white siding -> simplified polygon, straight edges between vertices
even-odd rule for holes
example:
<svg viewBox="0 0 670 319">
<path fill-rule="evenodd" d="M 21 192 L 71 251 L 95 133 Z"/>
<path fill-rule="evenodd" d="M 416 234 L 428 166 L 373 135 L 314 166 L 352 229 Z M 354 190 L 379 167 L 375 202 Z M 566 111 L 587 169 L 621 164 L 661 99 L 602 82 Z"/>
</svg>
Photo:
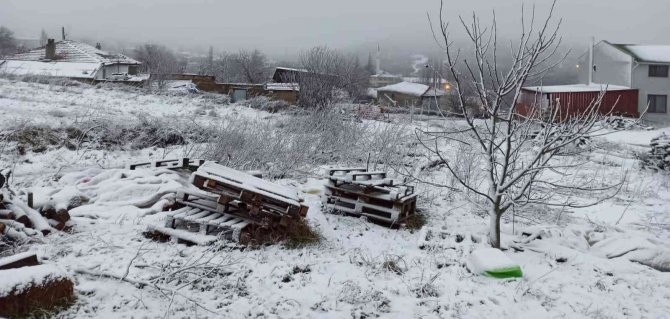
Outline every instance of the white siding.
<svg viewBox="0 0 670 319">
<path fill-rule="evenodd" d="M 603 41 L 595 45 L 594 52 L 594 63 L 596 70 L 593 74 L 593 83 L 617 85 L 631 87 L 631 73 L 633 61 L 631 56 L 612 46 L 606 42 Z M 578 73 L 579 83 L 588 84 L 588 62 L 589 56 L 588 52 L 581 57 L 579 63 L 580 67 Z"/>
<path fill-rule="evenodd" d="M 632 86 L 639 89 L 639 104 L 638 108 L 641 113 L 646 109 L 648 101 L 647 97 L 649 94 L 662 95 L 666 95 L 670 98 L 670 77 L 663 78 L 661 77 L 649 77 L 649 64 L 639 64 L 634 67 L 633 74 L 633 81 Z M 658 123 L 670 123 L 670 115 L 666 112 L 665 114 L 651 113 L 646 113 L 643 119 Z"/>
</svg>

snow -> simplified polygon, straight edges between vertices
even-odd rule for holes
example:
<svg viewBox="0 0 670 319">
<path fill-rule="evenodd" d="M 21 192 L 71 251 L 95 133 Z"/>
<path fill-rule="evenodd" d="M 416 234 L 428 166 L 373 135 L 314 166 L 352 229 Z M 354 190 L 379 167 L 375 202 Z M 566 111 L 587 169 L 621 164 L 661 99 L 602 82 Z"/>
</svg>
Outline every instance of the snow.
<svg viewBox="0 0 670 319">
<path fill-rule="evenodd" d="M 266 83 L 265 86 L 265 90 L 272 91 L 299 91 L 300 89 L 299 84 L 297 83 Z"/>
<path fill-rule="evenodd" d="M 664 133 L 670 134 L 670 127 L 661 128 L 652 130 L 626 131 L 619 131 L 609 132 L 605 135 L 603 135 L 603 138 L 611 142 L 615 143 L 626 144 L 636 146 L 649 147 L 652 139 Z"/>
<path fill-rule="evenodd" d="M 0 297 L 4 297 L 12 293 L 20 293 L 33 286 L 68 278 L 67 274 L 62 269 L 55 265 L 49 264 L 5 270 L 0 270 L 0 276 L 3 278 L 0 281 Z"/>
<path fill-rule="evenodd" d="M 304 193 L 304 204 L 309 206 L 307 222 L 321 237 L 319 244 L 293 249 L 280 245 L 242 248 L 219 242 L 212 246 L 190 246 L 152 241 L 142 235 L 150 225 L 164 225 L 167 215 L 158 209 L 169 201 L 170 192 L 188 185 L 188 175 L 164 170 L 142 169 L 133 172 L 121 168 L 130 163 L 172 157 L 182 149 L 151 148 L 129 151 L 73 151 L 62 148 L 40 153 L 14 154 L 0 153 L 0 168 L 13 167 L 13 190 L 34 189 L 37 203 L 44 199 L 63 205 L 68 197 L 79 194 L 90 199 L 89 203 L 71 210 L 73 229 L 70 233 L 54 232 L 22 247 L 20 251 L 36 252 L 43 259 L 64 270 L 89 269 L 143 281 L 153 281 L 188 296 L 216 313 L 211 313 L 182 298 L 115 279 L 75 274 L 77 305 L 64 310 L 58 316 L 113 318 L 131 317 L 292 318 L 487 318 L 491 317 L 510 318 L 657 318 L 670 314 L 670 273 L 653 269 L 667 264 L 667 243 L 670 238 L 670 192 L 666 175 L 637 169 L 636 153 L 649 150 L 645 143 L 659 133 L 652 131 L 624 131 L 593 138 L 594 150 L 583 157 L 582 171 L 601 171 L 613 179 L 624 171 L 629 175 L 618 196 L 586 209 L 532 207 L 503 218 L 502 239 L 504 255 L 523 268 L 524 277 L 513 281 L 495 280 L 472 275 L 467 264 L 474 252 L 491 247 L 487 244 L 488 215 L 467 201 L 466 194 L 424 184 L 417 186 L 418 205 L 426 215 L 428 230 L 391 229 L 356 218 L 323 212 L 320 195 L 326 180 L 322 178 L 324 165 L 275 182 Z M 216 105 L 202 97 L 162 95 L 114 88 L 74 87 L 29 83 L 0 79 L 0 117 L 10 120 L 0 123 L 0 130 L 21 122 L 63 126 L 93 111 L 121 122 L 147 115 L 170 119 L 185 117 L 199 123 L 210 121 L 218 123 L 243 118 L 271 121 L 278 118 L 296 120 L 285 114 L 271 114 L 238 105 Z M 400 123 L 409 133 L 418 127 L 428 130 L 463 127 L 464 122 L 426 117 L 409 123 L 405 114 L 390 118 L 397 123 L 365 121 L 360 125 L 377 125 L 383 130 Z M 433 183 L 450 183 L 447 170 L 439 166 L 426 170 L 422 177 Z M 365 164 L 334 157 L 329 164 L 338 168 Z M 198 108 L 211 107 L 219 114 L 216 118 L 194 114 Z M 424 165 L 426 160 L 419 155 L 408 161 L 408 170 Z M 48 113 L 55 109 L 67 113 L 63 118 Z M 577 192 L 570 195 L 582 199 L 587 195 Z M 6 287 L 3 273 L 0 285 Z M 456 150 L 445 147 L 445 154 Z"/>
<path fill-rule="evenodd" d="M 415 96 L 421 96 L 429 90 L 429 86 L 423 84 L 406 82 L 402 82 L 390 85 L 378 88 L 377 91 L 382 93 L 387 92 L 391 92 L 405 94 Z"/>
<path fill-rule="evenodd" d="M 33 75 L 57 77 L 77 78 L 88 79 L 93 79 L 98 71 L 102 67 L 102 63 L 86 63 L 64 62 L 21 61 L 7 60 L 0 64 L 0 74 L 5 74 L 21 76 L 28 75 Z"/>
<path fill-rule="evenodd" d="M 24 253 L 20 253 L 7 257 L 0 258 L 0 266 L 5 266 L 9 264 L 13 263 L 22 259 L 27 258 L 37 254 L 34 252 L 22 252 Z"/>
<path fill-rule="evenodd" d="M 586 84 L 557 85 L 551 86 L 541 86 L 525 87 L 522 89 L 529 91 L 545 93 L 551 93 L 574 92 L 592 92 L 611 91 L 628 90 L 632 90 L 629 87 L 613 85 L 592 83 L 588 85 Z"/>
<path fill-rule="evenodd" d="M 519 265 L 513 261 L 499 249 L 491 248 L 483 248 L 473 251 L 468 260 L 468 267 L 474 274 L 485 274 L 486 272 L 513 268 Z"/>
<path fill-rule="evenodd" d="M 64 40 L 55 42 L 56 55 L 59 62 L 82 63 L 91 63 L 107 65 L 120 64 L 140 64 L 140 62 L 121 54 L 113 54 L 96 48 L 88 44 L 71 40 Z M 45 59 L 45 47 L 40 47 L 29 51 L 8 56 L 7 60 L 35 61 L 39 61 Z"/>
<path fill-rule="evenodd" d="M 645 62 L 649 62 L 670 63 L 670 45 L 619 45 L 632 53 L 634 55 L 640 60 Z"/>
<path fill-rule="evenodd" d="M 243 189 L 256 190 L 264 194 L 274 197 L 274 195 L 279 195 L 281 200 L 286 201 L 295 205 L 298 205 L 299 197 L 297 191 L 281 186 L 260 178 L 251 175 L 244 172 L 238 171 L 213 162 L 207 162 L 198 168 L 197 173 L 198 175 L 215 180 L 222 179 L 237 185 Z"/>
</svg>

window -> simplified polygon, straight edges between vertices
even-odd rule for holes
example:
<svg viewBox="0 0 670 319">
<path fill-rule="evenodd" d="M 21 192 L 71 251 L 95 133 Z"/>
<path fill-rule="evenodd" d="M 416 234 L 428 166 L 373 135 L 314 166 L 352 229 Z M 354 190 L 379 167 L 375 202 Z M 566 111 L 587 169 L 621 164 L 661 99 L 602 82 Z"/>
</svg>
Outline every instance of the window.
<svg viewBox="0 0 670 319">
<path fill-rule="evenodd" d="M 652 94 L 648 95 L 648 112 L 651 113 L 667 113 L 667 95 L 650 95 Z"/>
<path fill-rule="evenodd" d="M 666 65 L 649 65 L 649 77 L 668 77 L 669 69 L 670 68 Z"/>
</svg>

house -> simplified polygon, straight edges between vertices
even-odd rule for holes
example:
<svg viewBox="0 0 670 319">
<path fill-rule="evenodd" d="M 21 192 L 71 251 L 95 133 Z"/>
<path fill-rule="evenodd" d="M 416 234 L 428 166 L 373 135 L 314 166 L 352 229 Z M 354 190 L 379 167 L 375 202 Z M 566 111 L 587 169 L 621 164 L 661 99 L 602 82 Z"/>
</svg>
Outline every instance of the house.
<svg viewBox="0 0 670 319">
<path fill-rule="evenodd" d="M 390 107 L 420 107 L 426 109 L 434 109 L 443 108 L 448 103 L 446 99 L 448 92 L 438 88 L 433 88 L 425 84 L 405 82 L 398 83 L 378 88 L 376 92 L 378 102 L 381 106 Z"/>
<path fill-rule="evenodd" d="M 378 88 L 386 86 L 403 82 L 416 83 L 435 86 L 440 86 L 444 87 L 448 85 L 450 90 L 451 85 L 447 80 L 443 78 L 439 78 L 411 77 L 407 77 L 399 75 L 395 75 L 384 71 L 370 76 L 369 79 L 369 88 Z"/>
<path fill-rule="evenodd" d="M 309 71 L 305 69 L 292 68 L 284 67 L 276 67 L 272 79 L 273 83 L 293 83 L 297 82 L 300 77 L 305 75 L 309 73 Z"/>
<path fill-rule="evenodd" d="M 523 87 L 519 100 L 515 108 L 518 115 L 526 117 L 542 117 L 546 118 L 552 115 L 554 110 L 559 107 L 556 120 L 562 121 L 591 110 L 592 104 L 599 96 L 604 91 L 599 110 L 603 114 L 629 116 L 638 117 L 638 90 L 623 86 L 596 84 L 587 84 Z"/>
<path fill-rule="evenodd" d="M 81 80 L 98 81 L 132 81 L 140 77 L 136 77 L 140 62 L 121 54 L 112 54 L 87 44 L 70 40 L 56 41 L 50 38 L 45 46 L 6 57 L 0 65 L 0 73 L 19 75 L 32 75 L 69 78 Z"/>
<path fill-rule="evenodd" d="M 670 122 L 670 114 L 668 110 L 668 97 L 670 93 L 670 79 L 669 75 L 670 59 L 670 45 L 651 45 L 615 44 L 604 40 L 591 47 L 590 54 L 583 55 L 577 65 L 580 83 L 600 83 L 627 87 L 638 90 L 637 113 L 642 113 L 647 109 L 643 119 L 654 122 Z"/>
</svg>

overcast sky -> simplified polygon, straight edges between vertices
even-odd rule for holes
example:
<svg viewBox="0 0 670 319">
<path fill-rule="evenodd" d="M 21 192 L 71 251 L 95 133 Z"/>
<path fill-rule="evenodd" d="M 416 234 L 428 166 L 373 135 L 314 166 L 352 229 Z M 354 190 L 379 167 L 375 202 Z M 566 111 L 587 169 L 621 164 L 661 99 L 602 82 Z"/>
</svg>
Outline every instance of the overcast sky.
<svg viewBox="0 0 670 319">
<path fill-rule="evenodd" d="M 103 41 L 119 40 L 134 43 L 151 41 L 173 46 L 206 48 L 209 44 L 220 50 L 236 50 L 242 48 L 257 48 L 277 54 L 287 54 L 318 45 L 345 48 L 383 43 L 417 45 L 421 43 L 432 44 L 426 19 L 426 11 L 436 13 L 440 0 L 236 0 L 27 0 L 0 0 L 0 24 L 13 29 L 18 37 L 38 38 L 42 27 L 53 37 L 60 35 L 60 26 L 64 25 L 72 38 L 99 39 Z M 668 0 L 559 0 L 557 14 L 564 19 L 562 33 L 570 42 L 585 43 L 590 36 L 617 42 L 670 44 L 670 4 Z M 502 35 L 512 35 L 519 20 L 521 3 L 537 4 L 539 13 L 546 12 L 550 0 L 527 1 L 515 0 L 445 0 L 445 9 L 448 19 L 456 19 L 459 14 L 470 15 L 473 10 L 489 15 L 492 9 L 496 10 Z"/>
</svg>

